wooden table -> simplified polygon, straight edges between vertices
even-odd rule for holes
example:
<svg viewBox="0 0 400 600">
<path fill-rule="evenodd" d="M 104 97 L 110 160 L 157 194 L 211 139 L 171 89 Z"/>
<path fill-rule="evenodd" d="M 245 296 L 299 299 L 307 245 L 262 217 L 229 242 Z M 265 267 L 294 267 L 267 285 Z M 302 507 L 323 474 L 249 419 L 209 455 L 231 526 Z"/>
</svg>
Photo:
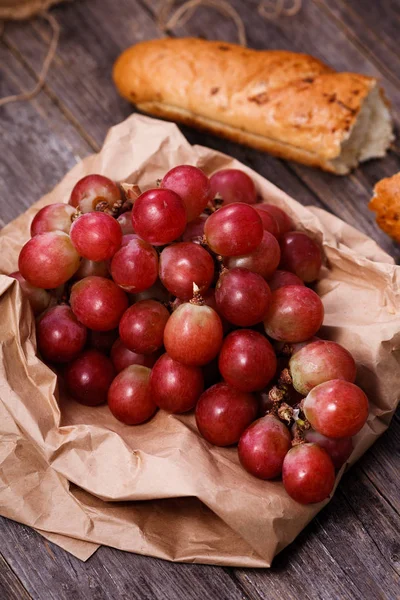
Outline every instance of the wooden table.
<svg viewBox="0 0 400 600">
<path fill-rule="evenodd" d="M 269 571 L 172 564 L 103 547 L 84 564 L 26 527 L 2 518 L 0 522 L 0 599 L 78 600 L 87 599 L 216 599 L 221 600 L 324 599 L 400 599 L 400 498 L 399 469 L 400 419 L 396 415 L 389 430 L 344 478 L 332 501 L 287 550 L 282 551 Z M 118 97 L 111 82 L 111 67 L 120 50 L 137 41 L 161 36 L 156 24 L 157 5 L 151 0 L 83 0 L 65 4 L 51 11 L 61 25 L 61 40 L 43 91 L 32 101 L 12 104 L 0 109 L 0 221 L 9 222 L 47 191 L 83 156 L 98 150 L 109 127 L 130 115 L 131 107 Z M 399 51 L 400 1 L 336 0 L 304 0 L 301 14 L 267 23 L 258 16 L 255 1 L 232 1 L 246 23 L 249 46 L 257 48 L 283 48 L 313 54 L 339 70 L 351 70 L 379 76 L 392 103 L 396 126 L 400 120 L 400 56 Z M 188 140 L 222 150 L 249 165 L 304 204 L 320 205 L 373 237 L 398 260 L 400 251 L 376 226 L 366 204 L 376 181 L 400 170 L 400 160 L 396 146 L 384 160 L 372 161 L 343 179 L 292 163 L 287 163 L 246 148 L 183 128 Z M 40 69 L 50 38 L 49 26 L 41 19 L 28 23 L 7 24 L 0 47 L 0 97 L 30 89 Z M 235 27 L 212 9 L 200 9 L 190 23 L 169 33 L 176 36 L 191 35 L 236 41 Z"/>
</svg>

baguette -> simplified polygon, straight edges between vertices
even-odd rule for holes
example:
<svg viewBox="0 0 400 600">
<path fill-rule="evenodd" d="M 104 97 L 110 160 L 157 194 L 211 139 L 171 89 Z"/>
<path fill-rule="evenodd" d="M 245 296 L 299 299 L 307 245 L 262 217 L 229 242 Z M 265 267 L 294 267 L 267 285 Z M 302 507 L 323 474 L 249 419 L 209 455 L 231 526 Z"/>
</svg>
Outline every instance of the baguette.
<svg viewBox="0 0 400 600">
<path fill-rule="evenodd" d="M 384 155 L 393 137 L 391 119 L 387 102 L 375 78 L 352 73 L 338 73 L 318 60 L 308 55 L 276 50 L 256 51 L 233 44 L 189 38 L 174 39 L 164 38 L 139 43 L 123 52 L 114 64 L 113 77 L 119 93 L 144 112 L 163 117 L 198 128 L 270 153 L 282 158 L 321 168 L 337 174 L 346 174 L 360 162 Z"/>
</svg>

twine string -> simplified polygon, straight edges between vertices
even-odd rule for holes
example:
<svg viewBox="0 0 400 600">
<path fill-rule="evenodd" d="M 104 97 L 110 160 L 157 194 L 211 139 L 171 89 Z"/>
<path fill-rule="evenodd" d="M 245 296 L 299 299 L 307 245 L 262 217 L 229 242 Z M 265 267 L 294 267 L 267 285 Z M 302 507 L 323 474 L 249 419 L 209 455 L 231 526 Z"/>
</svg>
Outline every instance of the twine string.
<svg viewBox="0 0 400 600">
<path fill-rule="evenodd" d="M 175 0 L 167 0 L 159 14 L 158 21 L 158 25 L 163 32 L 167 31 L 179 26 L 184 26 L 191 18 L 199 6 L 207 6 L 215 9 L 226 16 L 230 17 L 234 22 L 237 28 L 239 43 L 243 46 L 247 45 L 246 35 L 244 23 L 239 14 L 227 0 L 188 0 L 180 6 L 168 17 L 175 4 Z"/>
<path fill-rule="evenodd" d="M 60 27 L 55 17 L 47 12 L 43 11 L 38 14 L 48 22 L 52 30 L 52 37 L 48 49 L 47 54 L 44 60 L 35 85 L 31 90 L 17 94 L 0 98 L 0 107 L 9 103 L 27 100 L 31 100 L 33 98 L 40 92 L 43 87 L 50 67 L 54 59 L 59 41 Z M 4 23 L 0 23 L 0 38 L 4 30 Z"/>
</svg>

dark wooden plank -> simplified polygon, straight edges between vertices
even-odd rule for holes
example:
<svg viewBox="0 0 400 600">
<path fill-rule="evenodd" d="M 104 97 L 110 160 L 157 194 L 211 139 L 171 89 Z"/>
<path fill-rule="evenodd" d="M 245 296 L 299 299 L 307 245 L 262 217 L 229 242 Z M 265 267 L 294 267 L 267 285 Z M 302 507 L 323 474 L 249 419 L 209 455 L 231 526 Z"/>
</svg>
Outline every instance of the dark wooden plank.
<svg viewBox="0 0 400 600">
<path fill-rule="evenodd" d="M 353 40 L 377 67 L 396 83 L 400 84 L 400 57 L 398 51 L 398 31 L 400 24 L 400 3 L 395 1 L 367 2 L 363 0 L 354 0 L 350 3 L 343 0 L 332 2 L 325 0 L 312 0 L 318 4 L 324 7 L 329 18 L 335 18 L 339 27 L 343 30 L 346 36 Z"/>
<path fill-rule="evenodd" d="M 30 600 L 31 597 L 16 575 L 11 569 L 1 554 L 0 555 L 0 598 L 3 600 Z"/>
<path fill-rule="evenodd" d="M 1 518 L 0 525 L 2 552 L 29 592 L 34 600 L 86 600 L 90 599 L 103 600 L 176 600 L 180 599 L 191 600 L 251 600 L 256 597 L 250 593 L 243 593 L 225 569 L 200 565 L 177 565 L 164 561 L 126 553 L 109 548 L 102 548 L 85 563 L 73 557 L 55 545 L 47 541 L 29 527 Z"/>
<path fill-rule="evenodd" d="M 1 148 L 0 175 L 0 195 L 2 199 L 0 216 L 4 223 L 15 217 L 55 185 L 66 172 L 78 161 L 93 150 L 86 142 L 45 93 L 41 93 L 32 103 L 22 102 L 6 105 L 0 109 Z M 1 43 L 0 48 L 0 96 L 17 93 L 33 86 L 33 79 L 11 52 Z"/>
<path fill-rule="evenodd" d="M 52 67 L 47 80 L 47 89 L 57 96 L 62 109 L 72 115 L 82 128 L 100 145 L 110 125 L 123 119 L 132 112 L 132 107 L 118 96 L 114 88 L 110 86 L 110 76 L 113 63 L 120 52 L 129 45 L 145 38 L 160 37 L 161 33 L 149 13 L 139 9 L 133 10 L 130 2 L 119 1 L 117 11 L 113 0 L 94 0 L 57 7 L 54 11 L 62 27 L 62 33 L 55 63 Z M 210 136 L 198 134 L 187 128 L 182 129 L 192 143 L 207 145 L 232 155 L 253 167 L 279 186 L 285 180 L 285 190 L 304 203 L 322 205 L 314 194 L 281 162 L 252 150 Z M 7 25 L 5 40 L 21 58 L 27 66 L 35 72 L 40 68 L 41 58 L 50 35 L 45 24 L 38 22 L 31 25 Z M 107 40 L 107 44 L 99 44 L 99 37 Z"/>
<path fill-rule="evenodd" d="M 249 46 L 256 48 L 283 48 L 313 54 L 339 70 L 353 70 L 379 76 L 380 74 L 375 65 L 365 57 L 362 53 L 327 16 L 324 9 L 310 2 L 305 2 L 300 14 L 292 19 L 284 18 L 273 21 L 264 21 L 258 16 L 255 6 L 250 7 L 237 0 L 231 0 L 245 22 Z M 398 260 L 400 259 L 400 250 L 398 245 L 394 243 L 376 226 L 374 214 L 367 208 L 367 204 L 372 195 L 372 186 L 380 179 L 400 170 L 400 158 L 392 152 L 385 159 L 372 161 L 365 164 L 349 177 L 339 177 L 290 162 L 290 168 L 324 204 L 325 208 L 333 212 L 347 222 L 363 231 L 375 239 L 384 249 Z M 193 19 L 183 27 L 175 28 L 173 33 L 179 36 L 188 35 L 201 35 L 210 39 L 221 39 L 236 40 L 235 26 L 227 19 L 219 15 L 216 11 L 205 8 L 200 8 Z M 390 81 L 384 80 L 385 86 L 393 97 L 396 110 L 400 110 L 399 91 Z M 141 0 L 155 16 L 158 7 L 150 0 Z M 264 164 L 281 162 L 266 156 L 259 172 L 266 176 Z M 277 185 L 286 190 L 286 178 L 279 175 Z M 209 136 L 207 140 L 209 145 L 215 147 L 214 137 Z M 294 195 L 294 197 L 304 203 L 302 197 Z"/>
</svg>

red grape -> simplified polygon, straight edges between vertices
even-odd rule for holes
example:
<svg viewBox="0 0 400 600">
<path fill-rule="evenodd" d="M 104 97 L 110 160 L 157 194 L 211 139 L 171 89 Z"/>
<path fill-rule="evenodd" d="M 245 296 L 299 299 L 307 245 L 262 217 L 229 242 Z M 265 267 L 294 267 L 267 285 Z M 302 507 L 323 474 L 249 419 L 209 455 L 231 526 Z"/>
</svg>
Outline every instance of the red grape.
<svg viewBox="0 0 400 600">
<path fill-rule="evenodd" d="M 323 305 L 318 295 L 312 290 L 304 286 L 291 285 L 278 288 L 272 293 L 270 306 L 264 320 L 264 324 L 267 335 L 276 340 L 287 342 L 299 342 L 304 341 L 313 336 L 321 326 L 324 318 L 324 310 Z"/>
<path fill-rule="evenodd" d="M 122 342 L 119 337 L 114 343 L 111 349 L 111 359 L 117 372 L 121 371 L 127 367 L 135 364 L 145 366 L 145 367 L 152 368 L 159 357 L 159 353 L 147 354 L 149 355 L 138 354 L 128 349 Z"/>
<path fill-rule="evenodd" d="M 90 276 L 79 281 L 72 286 L 70 298 L 71 307 L 78 319 L 80 321 L 89 328 L 98 331 L 108 331 L 117 327 L 122 316 L 128 306 L 128 300 L 126 294 L 111 280 L 95 276 Z"/>
<path fill-rule="evenodd" d="M 292 355 L 289 364 L 290 372 L 295 389 L 304 396 L 312 389 L 319 384 L 334 379 L 342 379 L 354 383 L 356 375 L 356 364 L 351 354 L 344 348 L 335 342 L 323 340 L 318 340 L 304 346 Z"/>
<path fill-rule="evenodd" d="M 109 266 L 107 261 L 102 261 L 96 262 L 82 257 L 79 268 L 74 274 L 73 277 L 74 280 L 79 280 L 91 276 L 96 276 L 108 278 L 110 275 Z"/>
<path fill-rule="evenodd" d="M 106 354 L 109 354 L 113 345 L 118 337 L 118 329 L 114 329 L 106 331 L 98 331 L 88 330 L 88 346 Z"/>
<path fill-rule="evenodd" d="M 103 354 L 93 349 L 87 350 L 66 366 L 64 373 L 66 383 L 69 394 L 76 400 L 82 404 L 90 406 L 95 406 L 106 402 L 108 390 L 115 376 L 115 371 L 111 361 Z"/>
<path fill-rule="evenodd" d="M 238 447 L 238 452 L 240 461 L 244 469 L 256 477 L 263 479 L 272 479 L 280 475 L 285 456 L 291 447 L 291 436 L 287 427 L 276 417 L 272 415 L 267 415 L 257 420 L 248 427 L 241 436 Z"/>
<path fill-rule="evenodd" d="M 330 457 L 324 449 L 313 443 L 305 443 L 293 447 L 286 455 L 283 464 L 282 474 L 284 487 L 289 496 L 301 504 L 306 504 L 320 502 L 328 497 L 333 490 L 335 479 L 335 473 L 334 466 Z"/>
<path fill-rule="evenodd" d="M 280 240 L 281 250 L 281 268 L 294 273 L 301 279 L 306 282 L 311 282 L 317 279 L 322 263 L 322 257 L 320 248 L 307 234 L 295 231 L 291 231 L 283 235 Z"/>
<path fill-rule="evenodd" d="M 354 384 L 340 379 L 336 379 L 319 384 L 310 391 L 303 403 L 304 413 L 312 428 L 326 436 L 332 438 L 352 437 L 359 432 L 366 422 L 369 410 L 368 399 L 362 390 Z"/>
<path fill-rule="evenodd" d="M 261 276 L 246 269 L 235 268 L 222 274 L 218 281 L 215 294 L 218 310 L 227 320 L 235 325 L 246 327 L 254 325 L 262 321 L 268 309 L 270 301 L 271 295 L 268 285 Z"/>
<path fill-rule="evenodd" d="M 151 287 L 156 281 L 158 277 L 158 255 L 154 248 L 148 243 L 140 239 L 133 239 L 126 245 L 120 248 L 114 256 L 111 263 L 111 273 L 115 283 L 125 290 L 132 293 L 139 293 Z"/>
<path fill-rule="evenodd" d="M 132 222 L 132 213 L 131 211 L 127 211 L 123 213 L 117 218 L 117 220 L 121 227 L 122 233 L 124 235 L 132 234 L 135 233 Z"/>
<path fill-rule="evenodd" d="M 32 285 L 40 288 L 49 289 L 56 288 L 67 281 L 78 269 L 80 262 L 80 258 L 69 237 L 66 233 L 59 231 L 54 231 L 39 234 L 30 239 L 23 247 L 19 255 L 19 270 L 23 277 Z"/>
<path fill-rule="evenodd" d="M 85 328 L 76 318 L 69 306 L 65 305 L 59 305 L 47 310 L 42 317 L 38 320 L 36 333 L 37 337 L 38 348 L 44 359 L 50 362 L 59 363 L 68 362 L 76 358 L 83 348 L 86 342 L 87 332 Z"/>
<path fill-rule="evenodd" d="M 329 455 L 334 465 L 335 469 L 340 469 L 350 456 L 353 450 L 353 445 L 351 437 L 337 438 L 335 439 L 327 437 L 316 431 L 310 429 L 305 431 L 305 438 L 306 442 L 314 443 L 325 449 Z"/>
<path fill-rule="evenodd" d="M 22 292 L 28 299 L 33 311 L 35 315 L 41 314 L 44 310 L 48 308 L 52 299 L 50 294 L 44 289 L 36 287 L 32 285 L 27 281 L 24 278 L 19 271 L 15 271 L 8 276 L 16 279 L 19 283 L 21 287 Z"/>
<path fill-rule="evenodd" d="M 222 344 L 223 331 L 221 321 L 217 313 L 211 308 L 205 305 L 199 305 L 191 303 L 184 303 L 175 310 L 169 318 L 164 331 L 164 343 L 166 350 L 170 357 L 179 362 L 193 366 L 202 366 L 211 361 L 218 353 Z"/>
<path fill-rule="evenodd" d="M 128 245 L 132 240 L 136 240 L 139 239 L 140 241 L 140 237 L 137 234 L 133 233 L 128 233 L 130 234 L 125 234 L 122 236 L 121 247 L 124 246 Z"/>
<path fill-rule="evenodd" d="M 280 260 L 280 249 L 279 244 L 276 239 L 271 233 L 264 231 L 263 238 L 259 246 L 253 253 L 242 256 L 238 256 L 230 257 L 225 261 L 225 265 L 228 269 L 232 269 L 236 267 L 247 269 L 262 276 L 263 278 L 268 279 L 275 272 Z"/>
<path fill-rule="evenodd" d="M 280 270 L 276 270 L 272 277 L 267 281 L 271 291 L 274 291 L 279 288 L 289 285 L 304 285 L 303 281 L 299 277 L 293 273 L 286 271 Z"/>
<path fill-rule="evenodd" d="M 264 230 L 269 232 L 277 238 L 279 237 L 279 228 L 278 223 L 274 216 L 266 209 L 264 204 L 257 204 L 254 208 L 258 213 L 262 221 Z"/>
<path fill-rule="evenodd" d="M 211 443 L 218 446 L 228 446 L 237 443 L 243 432 L 257 416 L 258 405 L 255 397 L 251 394 L 239 391 L 229 386 L 225 383 L 218 383 L 207 390 L 201 395 L 197 403 L 196 410 L 196 421 L 199 431 L 204 438 Z"/>
<path fill-rule="evenodd" d="M 187 219 L 189 222 L 199 216 L 212 198 L 211 193 L 210 182 L 207 176 L 199 169 L 193 166 L 187 165 L 180 165 L 167 172 L 161 183 L 161 187 L 174 191 L 181 198 L 186 209 Z"/>
<path fill-rule="evenodd" d="M 121 200 L 121 194 L 117 185 L 108 178 L 101 175 L 92 174 L 84 177 L 77 182 L 71 193 L 69 204 L 77 208 L 84 213 L 91 212 L 104 205 L 106 208 L 111 209 Z"/>
<path fill-rule="evenodd" d="M 154 366 L 150 377 L 151 391 L 154 400 L 158 407 L 172 413 L 177 414 L 187 412 L 193 408 L 204 389 L 204 380 L 201 368 L 192 366 L 185 365 L 174 360 L 165 353 L 158 360 Z"/>
<path fill-rule="evenodd" d="M 257 201 L 257 192 L 253 180 L 243 171 L 236 169 L 223 169 L 213 174 L 210 179 L 212 198 L 218 194 L 223 200 L 224 205 L 239 202 L 249 204 L 255 204 Z"/>
<path fill-rule="evenodd" d="M 126 310 L 121 319 L 119 326 L 120 337 L 124 345 L 131 351 L 141 354 L 150 354 L 162 347 L 164 330 L 170 314 L 164 305 L 154 300 L 142 300 L 131 306 Z"/>
<path fill-rule="evenodd" d="M 150 388 L 150 377 L 151 371 L 149 368 L 136 364 L 127 367 L 117 375 L 112 383 L 108 393 L 108 403 L 111 413 L 120 421 L 128 425 L 137 425 L 146 421 L 155 414 L 157 407 L 152 398 Z"/>
<path fill-rule="evenodd" d="M 68 234 L 70 230 L 72 222 L 72 217 L 75 213 L 75 209 L 70 205 L 62 203 L 55 203 L 44 207 L 38 211 L 31 224 L 30 232 L 32 237 L 38 234 L 57 230 L 62 231 Z"/>
<path fill-rule="evenodd" d="M 208 217 L 209 216 L 205 214 L 203 214 L 198 217 L 189 223 L 187 225 L 182 235 L 182 240 L 185 242 L 201 243 L 203 239 L 204 235 L 204 231 L 205 223 Z"/>
<path fill-rule="evenodd" d="M 107 214 L 100 212 L 93 212 L 82 215 L 73 222 L 70 233 L 71 240 L 80 255 L 90 260 L 98 262 L 110 259 L 120 247 L 122 239 L 122 231 L 120 226 L 114 218 Z"/>
<path fill-rule="evenodd" d="M 286 212 L 277 206 L 266 203 L 262 203 L 257 206 L 257 210 L 262 210 L 273 216 L 278 226 L 278 237 L 279 237 L 293 229 L 293 224 L 291 219 Z"/>
<path fill-rule="evenodd" d="M 263 389 L 270 381 L 275 374 L 277 365 L 275 353 L 271 345 L 266 338 L 259 333 L 252 330 L 243 329 L 234 331 L 227 336 L 223 343 L 219 357 L 219 369 L 224 380 L 233 387 L 241 391 L 250 392 Z"/>
<path fill-rule="evenodd" d="M 164 285 L 173 295 L 186 300 L 191 299 L 193 294 L 193 285 L 195 282 L 201 293 L 208 289 L 214 277 L 214 263 L 210 254 L 200 245 L 189 242 L 182 242 L 165 247 L 160 255 L 159 262 L 159 275 L 161 280 Z"/>
<path fill-rule="evenodd" d="M 262 240 L 264 231 L 261 219 L 259 215 L 252 206 L 245 204 L 235 203 L 224 206 L 209 216 L 205 224 L 204 232 L 208 245 L 212 251 L 223 256 L 239 256 L 251 253 L 258 247 Z"/>
<path fill-rule="evenodd" d="M 130 298 L 135 302 L 142 300 L 150 299 L 157 300 L 164 303 L 169 303 L 171 296 L 167 289 L 164 287 L 158 278 L 155 283 L 150 287 L 143 291 L 135 294 L 130 294 Z"/>
<path fill-rule="evenodd" d="M 132 211 L 132 218 L 133 226 L 137 234 L 144 240 L 153 245 L 158 246 L 168 244 L 177 239 L 183 232 L 186 226 L 187 219 L 185 207 L 180 197 L 174 191 L 163 189 L 151 189 L 140 195 L 135 202 Z"/>
</svg>

